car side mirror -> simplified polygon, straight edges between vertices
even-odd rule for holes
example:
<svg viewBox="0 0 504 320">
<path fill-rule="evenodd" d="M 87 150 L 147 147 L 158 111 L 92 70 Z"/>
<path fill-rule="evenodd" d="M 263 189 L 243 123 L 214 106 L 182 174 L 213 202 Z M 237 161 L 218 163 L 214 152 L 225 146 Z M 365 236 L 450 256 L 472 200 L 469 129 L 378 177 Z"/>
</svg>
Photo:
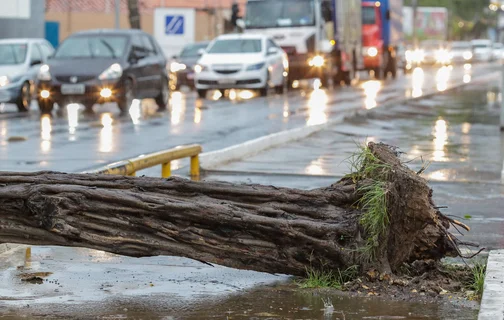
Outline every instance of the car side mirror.
<svg viewBox="0 0 504 320">
<path fill-rule="evenodd" d="M 130 56 L 130 59 L 129 59 L 131 63 L 135 63 L 147 57 L 149 55 L 144 51 L 136 49 L 133 49 Z"/>
<path fill-rule="evenodd" d="M 204 49 L 199 49 L 198 51 L 198 55 L 201 56 L 205 54 L 206 52 L 206 50 Z"/>
<path fill-rule="evenodd" d="M 40 60 L 34 60 L 30 62 L 30 66 L 34 66 L 42 64 L 42 61 Z"/>
<path fill-rule="evenodd" d="M 268 49 L 267 54 L 268 55 L 274 55 L 278 53 L 278 48 L 272 47 Z"/>
</svg>

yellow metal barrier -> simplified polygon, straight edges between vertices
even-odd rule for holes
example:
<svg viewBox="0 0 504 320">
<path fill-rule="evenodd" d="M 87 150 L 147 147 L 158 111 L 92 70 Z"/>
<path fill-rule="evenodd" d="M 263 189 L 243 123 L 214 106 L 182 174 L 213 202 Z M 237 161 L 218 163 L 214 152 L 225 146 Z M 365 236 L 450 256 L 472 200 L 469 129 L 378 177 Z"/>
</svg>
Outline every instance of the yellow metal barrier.
<svg viewBox="0 0 504 320">
<path fill-rule="evenodd" d="M 200 173 L 199 162 L 199 155 L 202 151 L 202 147 L 199 145 L 189 145 L 187 146 L 182 146 L 167 150 L 141 156 L 127 160 L 117 162 L 109 165 L 104 168 L 93 171 L 90 173 L 135 176 L 137 171 L 149 168 L 157 165 L 161 165 L 161 174 L 164 179 L 171 175 L 171 161 L 183 158 L 190 157 L 190 171 L 191 179 L 195 180 L 199 180 Z"/>
</svg>

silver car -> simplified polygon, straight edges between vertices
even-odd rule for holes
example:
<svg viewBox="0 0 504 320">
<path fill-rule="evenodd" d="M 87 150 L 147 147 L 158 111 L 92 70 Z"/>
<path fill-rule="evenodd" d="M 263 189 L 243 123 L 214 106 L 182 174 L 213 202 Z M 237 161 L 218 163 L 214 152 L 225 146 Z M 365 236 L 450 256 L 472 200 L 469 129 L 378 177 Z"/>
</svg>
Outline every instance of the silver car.
<svg viewBox="0 0 504 320">
<path fill-rule="evenodd" d="M 54 49 L 50 43 L 43 39 L 2 39 L 0 42 L 0 103 L 15 103 L 20 112 L 25 112 L 29 110 L 30 104 L 33 97 L 36 92 L 36 78 L 41 65 L 47 62 L 48 58 L 53 54 Z"/>
</svg>

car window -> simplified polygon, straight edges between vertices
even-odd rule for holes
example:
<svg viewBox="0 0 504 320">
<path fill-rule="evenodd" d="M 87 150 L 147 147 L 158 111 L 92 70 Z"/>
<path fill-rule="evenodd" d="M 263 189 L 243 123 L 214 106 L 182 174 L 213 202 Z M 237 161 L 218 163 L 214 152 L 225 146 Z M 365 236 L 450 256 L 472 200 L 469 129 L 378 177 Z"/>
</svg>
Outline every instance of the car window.
<svg viewBox="0 0 504 320">
<path fill-rule="evenodd" d="M 231 54 L 234 53 L 260 53 L 262 50 L 262 39 L 224 39 L 215 41 L 208 51 L 208 53 L 212 54 L 227 53 Z"/>
<path fill-rule="evenodd" d="M 26 60 L 27 52 L 27 44 L 21 43 L 23 44 L 0 44 L 0 65 L 7 65 L 22 64 Z"/>
<path fill-rule="evenodd" d="M 143 45 L 147 52 L 151 55 L 156 55 L 157 53 L 155 48 L 151 40 L 148 36 L 144 35 L 142 36 L 143 44 Z"/>
<path fill-rule="evenodd" d="M 143 42 L 140 36 L 138 35 L 133 35 L 131 39 L 131 43 L 132 47 L 133 47 L 137 50 L 143 51 L 147 51 L 146 50 L 144 46 Z"/>
<path fill-rule="evenodd" d="M 208 45 L 208 43 L 202 43 L 200 44 L 193 44 L 185 46 L 182 51 L 180 55 L 182 57 L 198 57 L 199 55 L 199 50 L 202 49 L 206 49 Z"/>
<path fill-rule="evenodd" d="M 274 42 L 270 39 L 268 39 L 267 45 L 267 49 L 272 48 L 276 48 L 278 47 L 275 42 Z"/>
<path fill-rule="evenodd" d="M 50 46 L 45 43 L 41 43 L 40 46 L 43 55 L 46 59 L 53 54 L 53 50 Z"/>
<path fill-rule="evenodd" d="M 123 56 L 125 51 L 127 40 L 126 36 L 106 35 L 88 35 L 84 36 L 77 36 L 71 37 L 64 41 L 55 53 L 55 58 L 117 58 Z"/>
<path fill-rule="evenodd" d="M 30 55 L 30 62 L 41 61 L 43 61 L 41 50 L 39 48 L 38 44 L 32 44 Z"/>
</svg>

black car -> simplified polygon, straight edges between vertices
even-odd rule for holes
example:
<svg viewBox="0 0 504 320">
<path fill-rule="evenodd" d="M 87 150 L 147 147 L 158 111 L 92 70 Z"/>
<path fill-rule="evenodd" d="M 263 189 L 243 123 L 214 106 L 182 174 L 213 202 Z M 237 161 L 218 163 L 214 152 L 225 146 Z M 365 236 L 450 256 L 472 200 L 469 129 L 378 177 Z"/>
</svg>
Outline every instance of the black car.
<svg viewBox="0 0 504 320">
<path fill-rule="evenodd" d="M 108 102 L 117 102 L 122 113 L 127 112 L 133 99 L 154 98 L 160 110 L 165 109 L 168 102 L 169 92 L 166 66 L 167 62 L 158 43 L 150 35 L 139 30 L 94 30 L 73 34 L 61 44 L 47 64 L 41 66 L 38 76 L 39 84 L 37 100 L 42 113 L 51 113 L 55 102 L 61 107 L 68 103 L 79 103 L 84 105 L 87 110 L 92 110 L 93 105 Z"/>
<path fill-rule="evenodd" d="M 174 60 L 170 64 L 170 85 L 172 89 L 179 90 L 182 85 L 188 86 L 193 89 L 195 88 L 194 81 L 194 73 L 195 75 L 194 67 L 201 55 L 200 54 L 201 49 L 206 49 L 209 43 L 210 42 L 200 42 L 191 44 L 184 47 L 179 56 L 172 57 Z"/>
</svg>

